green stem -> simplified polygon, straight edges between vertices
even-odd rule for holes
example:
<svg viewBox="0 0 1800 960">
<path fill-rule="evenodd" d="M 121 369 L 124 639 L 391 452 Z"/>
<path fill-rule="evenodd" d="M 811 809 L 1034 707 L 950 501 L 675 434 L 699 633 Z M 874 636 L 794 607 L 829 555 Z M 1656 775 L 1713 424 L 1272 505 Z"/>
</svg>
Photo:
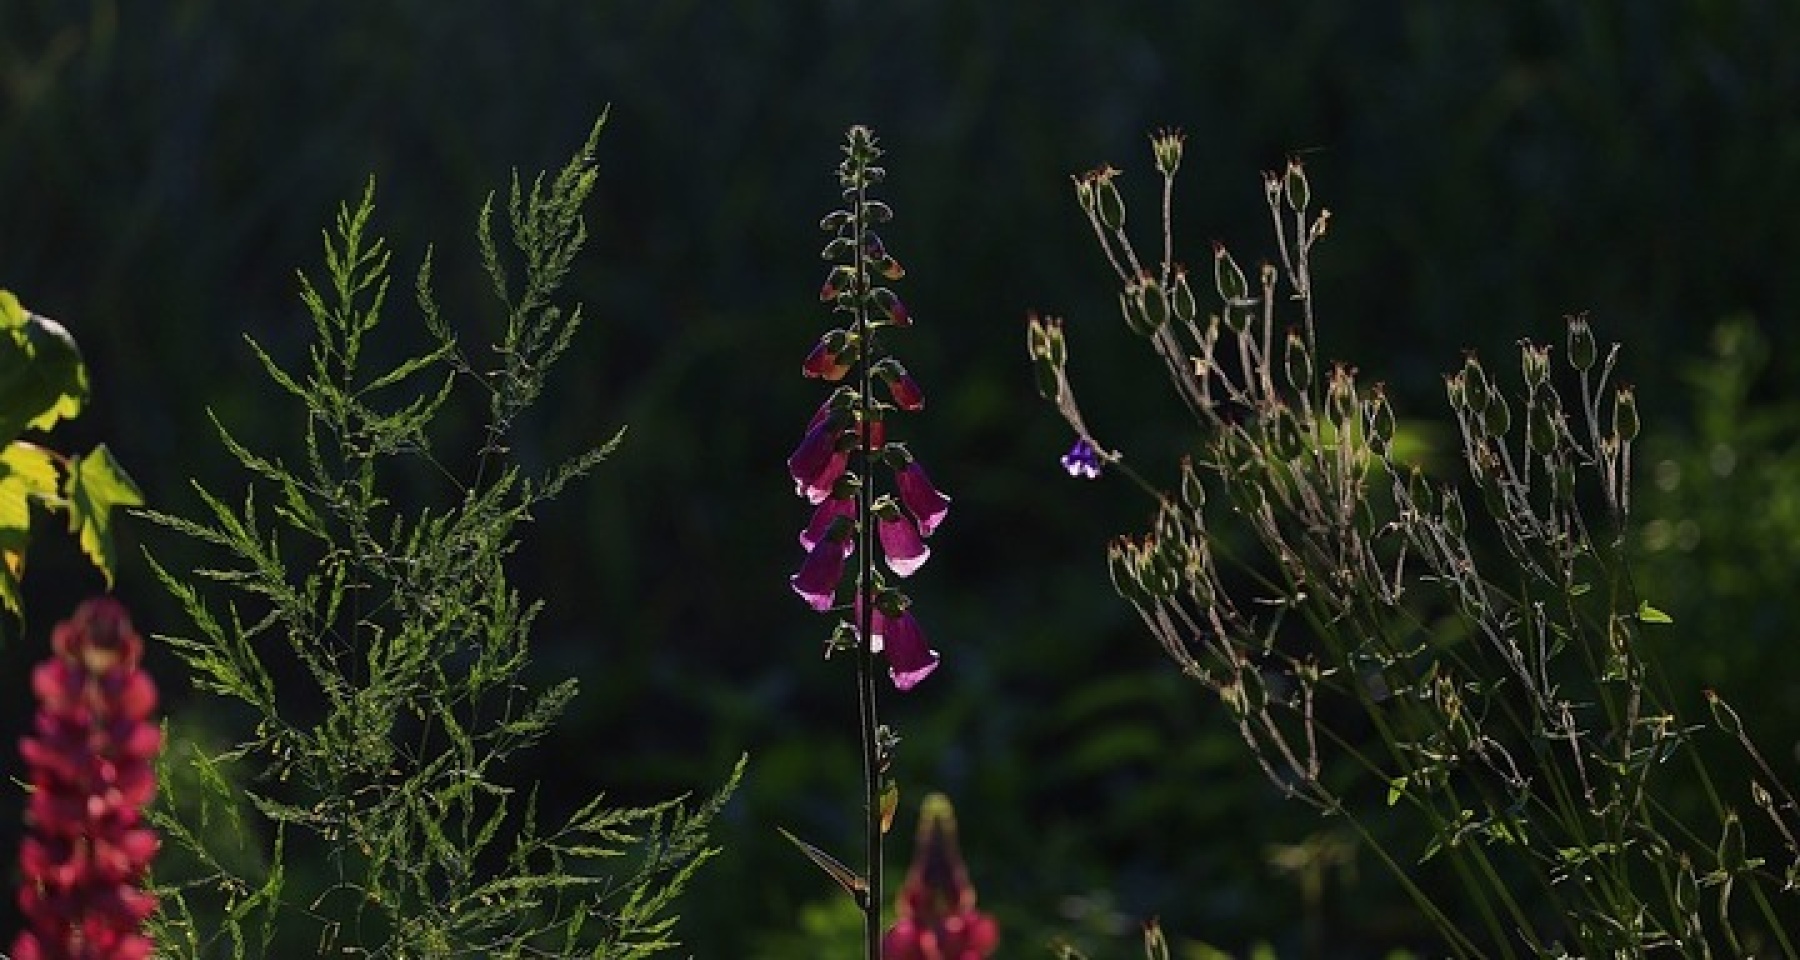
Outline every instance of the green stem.
<svg viewBox="0 0 1800 960">
<path fill-rule="evenodd" d="M 880 796 L 881 764 L 877 705 L 873 618 L 875 602 L 873 552 L 874 454 L 869 442 L 872 407 L 873 369 L 866 295 L 871 285 L 867 259 L 864 253 L 865 229 L 863 214 L 867 178 L 857 170 L 857 192 L 853 215 L 858 297 L 855 309 L 854 329 L 860 355 L 859 442 L 860 485 L 857 510 L 858 566 L 858 647 L 856 667 L 863 763 L 867 891 L 863 903 L 866 960 L 880 960 L 882 935 L 883 869 Z"/>
</svg>

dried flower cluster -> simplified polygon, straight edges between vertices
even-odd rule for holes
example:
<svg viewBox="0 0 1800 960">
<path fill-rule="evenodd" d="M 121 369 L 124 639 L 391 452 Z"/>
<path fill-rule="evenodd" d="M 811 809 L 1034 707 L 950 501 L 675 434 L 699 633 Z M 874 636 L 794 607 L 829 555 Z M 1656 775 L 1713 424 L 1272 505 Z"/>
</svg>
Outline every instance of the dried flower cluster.
<svg viewBox="0 0 1800 960">
<path fill-rule="evenodd" d="M 86 602 L 53 632 L 53 655 L 34 669 L 31 684 L 39 704 L 34 735 L 20 741 L 32 788 L 28 809 L 30 831 L 21 845 L 19 904 L 27 925 L 13 945 L 13 960 L 134 960 L 150 956 L 152 943 L 140 933 L 140 925 L 156 907 L 156 898 L 138 888 L 159 845 L 157 835 L 141 823 L 141 812 L 156 788 L 151 761 L 160 748 L 161 731 L 150 719 L 157 702 L 155 686 L 140 666 L 143 644 L 120 603 L 104 596 Z"/>
</svg>

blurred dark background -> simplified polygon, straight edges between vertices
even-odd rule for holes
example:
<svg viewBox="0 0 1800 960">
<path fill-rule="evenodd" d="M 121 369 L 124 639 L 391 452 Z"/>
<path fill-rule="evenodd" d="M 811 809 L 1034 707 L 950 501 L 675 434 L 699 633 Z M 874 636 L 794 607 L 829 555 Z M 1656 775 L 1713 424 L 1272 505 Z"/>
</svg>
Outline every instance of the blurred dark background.
<svg viewBox="0 0 1800 960">
<path fill-rule="evenodd" d="M 1057 932 L 1106 955 L 1124 955 L 1140 918 L 1229 948 L 1263 940 L 1297 952 L 1307 923 L 1348 950 L 1414 943 L 1419 930 L 1369 861 L 1347 870 L 1314 858 L 1329 895 L 1308 897 L 1275 844 L 1331 845 L 1335 825 L 1279 802 L 1203 693 L 1177 676 L 1106 583 L 1104 540 L 1142 523 L 1151 506 L 1118 481 L 1071 481 L 1056 465 L 1069 437 L 1032 389 L 1021 329 L 1028 308 L 1063 313 L 1093 428 L 1162 479 L 1191 436 L 1149 357 L 1118 322 L 1110 274 L 1074 204 L 1069 175 L 1112 162 L 1149 242 L 1155 185 L 1146 134 L 1167 125 L 1189 134 L 1177 205 L 1178 252 L 1200 264 L 1217 237 L 1250 263 L 1272 252 L 1257 174 L 1299 150 L 1334 224 L 1317 266 L 1324 350 L 1397 389 L 1403 415 L 1437 417 L 1444 372 L 1469 348 L 1509 359 L 1519 337 L 1560 340 L 1564 313 L 1588 310 L 1602 339 L 1620 339 L 1649 424 L 1638 484 L 1646 586 L 1678 622 L 1677 685 L 1717 685 L 1769 731 L 1764 744 L 1791 771 L 1800 700 L 1789 658 L 1800 506 L 1793 383 L 1800 330 L 1800 3 L 1726 0 L 1668 2 L 959 4 L 936 0 L 749 2 L 65 2 L 10 0 L 0 7 L 0 285 L 71 328 L 98 385 L 93 408 L 54 439 L 67 450 L 108 441 L 159 510 L 194 511 L 190 477 L 225 492 L 242 485 L 205 421 L 209 408 L 242 436 L 292 444 L 300 423 L 259 374 L 242 334 L 294 359 L 309 335 L 293 271 L 318 269 L 320 230 L 372 173 L 403 291 L 426 245 L 437 244 L 441 301 L 470 339 L 494 328 L 474 257 L 474 212 L 511 173 L 560 166 L 609 103 L 588 247 L 570 282 L 590 317 L 519 444 L 540 465 L 630 427 L 625 446 L 596 476 L 539 515 L 516 567 L 527 592 L 545 598 L 538 671 L 581 678 L 583 695 L 537 771 L 564 805 L 601 788 L 626 801 L 709 788 L 747 751 L 750 776 L 718 832 L 725 849 L 685 901 L 682 935 L 696 957 L 809 955 L 795 932 L 840 924 L 829 884 L 777 837 L 778 824 L 836 849 L 854 849 L 857 751 L 849 667 L 818 656 L 827 627 L 786 589 L 805 517 L 782 466 L 822 391 L 797 368 L 827 318 L 818 306 L 820 218 L 838 200 L 833 172 L 844 127 L 870 123 L 888 148 L 889 247 L 911 271 L 900 287 L 919 321 L 898 345 L 930 405 L 900 429 L 956 504 L 911 592 L 945 666 L 919 690 L 885 705 L 902 734 L 903 825 L 927 788 L 954 796 L 975 881 L 1008 932 L 1007 956 L 1038 956 Z M 0 649 L 0 728 L 22 728 L 24 672 L 56 619 L 101 582 L 47 524 L 32 552 L 30 622 Z M 184 629 L 142 564 L 143 544 L 177 570 L 203 562 L 191 548 L 127 521 L 120 590 L 150 630 Z M 387 329 L 400 350 L 424 341 L 398 295 Z M 177 713 L 195 704 L 165 658 L 153 663 Z"/>
</svg>

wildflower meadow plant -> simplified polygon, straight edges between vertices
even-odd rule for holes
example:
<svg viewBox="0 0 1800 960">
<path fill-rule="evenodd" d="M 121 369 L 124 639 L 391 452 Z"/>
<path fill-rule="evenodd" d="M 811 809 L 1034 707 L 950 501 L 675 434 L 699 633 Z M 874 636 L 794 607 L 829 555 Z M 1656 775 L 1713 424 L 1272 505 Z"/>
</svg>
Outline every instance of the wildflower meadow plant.
<svg viewBox="0 0 1800 960">
<path fill-rule="evenodd" d="M 1032 316 L 1026 341 L 1040 388 L 1078 437 L 1062 464 L 1076 477 L 1113 469 L 1150 495 L 1151 529 L 1107 548 L 1113 584 L 1182 671 L 1211 692 L 1276 789 L 1350 825 L 1459 957 L 1796 955 L 1791 935 L 1800 858 L 1796 802 L 1721 695 L 1709 694 L 1713 726 L 1682 717 L 1656 663 L 1656 631 L 1675 631 L 1670 617 L 1638 595 L 1625 549 L 1631 513 L 1631 453 L 1640 428 L 1633 390 L 1617 383 L 1618 346 L 1601 350 L 1585 317 L 1568 320 L 1562 350 L 1526 340 L 1512 376 L 1472 355 L 1444 379 L 1463 479 L 1429 476 L 1402 456 L 1406 430 L 1381 386 L 1362 383 L 1353 367 L 1320 364 L 1311 261 L 1330 224 L 1297 160 L 1263 178 L 1276 241 L 1273 261 L 1247 273 L 1223 244 L 1211 249 L 1213 303 L 1204 311 L 1175 253 L 1170 201 L 1184 146 L 1179 133 L 1151 140 L 1163 200 L 1159 259 L 1143 260 L 1130 238 L 1118 170 L 1107 167 L 1075 179 L 1076 197 L 1117 279 L 1125 326 L 1148 342 L 1198 431 L 1166 487 L 1095 437 L 1072 388 L 1064 322 Z M 1746 752 L 1757 774 L 1748 784 L 1715 782 L 1703 757 L 1708 745 Z M 1397 817 L 1424 828 L 1417 846 L 1393 840 Z M 1749 835 L 1740 810 L 1755 810 L 1763 829 Z M 1759 856 L 1752 837 L 1772 838 L 1777 851 Z M 1454 910 L 1448 892 L 1458 884 L 1467 896 Z M 1386 797 L 1376 813 L 1361 798 Z"/>
<path fill-rule="evenodd" d="M 818 297 L 841 323 L 821 336 L 802 364 L 803 375 L 837 385 L 814 413 L 787 464 L 798 495 L 814 508 L 798 539 L 806 554 L 789 584 L 813 610 L 841 617 L 826 646 L 826 654 L 849 651 L 855 664 L 864 773 L 865 870 L 858 874 L 813 845 L 788 836 L 851 895 L 863 911 L 866 957 L 881 956 L 882 840 L 898 800 L 898 788 L 888 771 L 897 738 L 878 718 L 876 655 L 884 658 L 889 681 L 900 691 L 910 691 L 938 668 L 940 658 L 926 638 L 908 598 L 889 582 L 918 572 L 932 553 L 925 542 L 943 521 L 950 505 L 906 445 L 888 441 L 887 420 L 895 411 L 920 412 L 926 400 L 918 383 L 888 348 L 887 335 L 914 322 L 904 303 L 887 284 L 904 277 L 904 268 L 887 249 L 876 227 L 892 220 L 892 209 L 872 194 L 886 176 L 876 138 L 868 128 L 856 125 L 848 130 L 838 173 L 844 206 L 824 216 L 820 227 L 831 236 L 822 257 L 832 264 Z M 879 474 L 889 477 L 892 492 L 878 492 Z M 851 601 L 840 601 L 848 574 Z M 875 562 L 878 548 L 886 574 Z"/>
<path fill-rule="evenodd" d="M 141 816 L 156 787 L 152 762 L 162 744 L 162 731 L 152 718 L 158 700 L 155 685 L 141 666 L 144 644 L 121 605 L 107 596 L 87 601 L 53 631 L 51 655 L 33 670 L 30 683 L 38 705 L 33 732 L 19 743 L 31 788 L 27 814 L 29 830 L 21 846 L 18 900 L 25 926 L 12 945 L 12 960 L 143 960 L 154 946 L 140 928 L 156 907 L 156 897 L 140 888 L 161 842 Z"/>
</svg>

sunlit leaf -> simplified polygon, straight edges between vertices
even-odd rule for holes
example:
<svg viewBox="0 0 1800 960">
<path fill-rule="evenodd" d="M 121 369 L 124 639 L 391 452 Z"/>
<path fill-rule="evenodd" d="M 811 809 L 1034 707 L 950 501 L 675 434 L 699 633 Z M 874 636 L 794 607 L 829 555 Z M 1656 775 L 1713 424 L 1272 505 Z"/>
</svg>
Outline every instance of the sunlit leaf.
<svg viewBox="0 0 1800 960">
<path fill-rule="evenodd" d="M 15 439 L 27 428 L 47 430 L 61 419 L 79 414 L 88 392 L 87 375 L 74 340 L 61 325 L 50 319 L 23 311 L 9 294 L 7 304 L 0 304 L 0 314 L 7 316 L 0 324 L 0 442 Z"/>
<path fill-rule="evenodd" d="M 20 590 L 29 538 L 32 500 L 56 499 L 58 492 L 58 473 L 52 454 L 43 448 L 24 442 L 14 442 L 0 452 L 0 604 L 16 615 L 22 613 Z"/>
<path fill-rule="evenodd" d="M 1670 624 L 1674 621 L 1668 614 L 1652 606 L 1646 602 L 1641 602 L 1637 614 L 1639 620 L 1644 623 L 1659 624 Z"/>
<path fill-rule="evenodd" d="M 74 458 L 66 480 L 65 496 L 70 520 L 70 530 L 79 534 L 80 545 L 91 561 L 104 575 L 110 587 L 113 577 L 115 553 L 112 535 L 112 511 L 114 507 L 142 505 L 144 501 L 138 488 L 103 443 L 85 456 Z"/>
<path fill-rule="evenodd" d="M 886 779 L 881 798 L 881 832 L 884 836 L 890 831 L 899 800 L 899 793 L 897 782 L 890 777 Z"/>
</svg>

